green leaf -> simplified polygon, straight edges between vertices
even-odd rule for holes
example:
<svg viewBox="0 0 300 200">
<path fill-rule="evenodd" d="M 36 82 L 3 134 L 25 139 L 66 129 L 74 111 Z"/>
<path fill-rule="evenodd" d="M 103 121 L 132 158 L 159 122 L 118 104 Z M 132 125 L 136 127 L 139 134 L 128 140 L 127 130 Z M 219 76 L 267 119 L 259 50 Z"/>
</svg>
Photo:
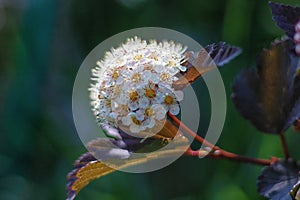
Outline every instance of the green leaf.
<svg viewBox="0 0 300 200">
<path fill-rule="evenodd" d="M 281 160 L 269 166 L 263 168 L 263 169 L 260 176 L 259 176 L 257 184 L 258 188 L 258 192 L 265 197 L 271 200 L 291 200 L 290 192 L 299 179 L 299 175 L 298 174 L 300 169 L 300 165 L 298 164 L 294 161 L 290 159 L 291 160 Z"/>
</svg>

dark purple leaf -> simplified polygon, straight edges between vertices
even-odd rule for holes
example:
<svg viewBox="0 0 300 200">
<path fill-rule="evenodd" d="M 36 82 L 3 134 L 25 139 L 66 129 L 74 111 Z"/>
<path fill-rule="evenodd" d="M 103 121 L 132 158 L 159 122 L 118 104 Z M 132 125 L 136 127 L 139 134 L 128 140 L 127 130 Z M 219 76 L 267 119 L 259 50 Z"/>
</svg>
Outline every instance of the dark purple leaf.
<svg viewBox="0 0 300 200">
<path fill-rule="evenodd" d="M 222 66 L 228 63 L 236 57 L 241 54 L 242 50 L 238 47 L 233 46 L 229 45 L 224 42 L 220 42 L 218 43 L 214 43 L 207 46 L 205 48 L 208 54 L 217 66 Z"/>
<path fill-rule="evenodd" d="M 220 42 L 218 43 L 214 43 L 207 46 L 199 52 L 195 52 L 191 51 L 185 53 L 187 60 L 185 64 L 187 68 L 187 71 L 179 75 L 179 80 L 174 83 L 173 86 L 176 89 L 182 89 L 192 83 L 203 74 L 213 69 L 217 66 L 220 67 L 226 64 L 232 60 L 236 57 L 241 53 L 241 48 L 229 45 L 224 42 Z"/>
<path fill-rule="evenodd" d="M 287 5 L 279 4 L 280 3 L 269 2 L 269 5 L 271 9 L 273 17 L 273 19 L 279 27 L 285 31 L 287 35 L 288 36 L 292 39 L 293 39 L 295 32 L 295 25 L 300 19 L 300 8 Z"/>
<path fill-rule="evenodd" d="M 277 41 L 271 45 L 270 50 L 264 49 L 262 53 L 259 56 L 257 62 L 257 69 L 245 69 L 238 75 L 233 85 L 233 91 L 232 98 L 235 105 L 243 117 L 251 121 L 252 124 L 260 131 L 268 133 L 274 133 L 278 134 L 284 132 L 300 115 L 300 104 L 299 79 L 296 72 L 299 60 L 292 51 L 293 45 L 290 40 L 285 40 L 283 41 Z"/>
<path fill-rule="evenodd" d="M 75 183 L 77 182 L 80 177 L 78 175 L 79 170 L 86 166 L 88 163 L 92 163 L 97 161 L 97 159 L 93 157 L 93 155 L 89 153 L 84 153 L 79 159 L 75 161 L 74 165 L 74 169 L 67 175 L 67 185 L 66 190 L 67 188 L 67 200 L 72 200 L 75 198 L 77 191 L 77 187 L 74 187 Z"/>
<path fill-rule="evenodd" d="M 296 184 L 295 184 L 290 192 L 290 194 L 292 198 L 292 200 L 299 200 L 300 198 L 300 177 L 298 181 Z"/>
<path fill-rule="evenodd" d="M 258 192 L 265 197 L 271 200 L 291 200 L 290 192 L 293 188 L 294 186 L 297 182 L 299 177 L 298 174 L 300 168 L 299 164 L 298 164 L 292 160 L 281 160 L 277 162 L 266 167 L 262 170 L 261 174 L 258 178 L 257 186 L 258 188 Z"/>
<path fill-rule="evenodd" d="M 294 130 L 296 131 L 300 131 L 300 118 L 298 118 L 294 123 Z"/>
</svg>

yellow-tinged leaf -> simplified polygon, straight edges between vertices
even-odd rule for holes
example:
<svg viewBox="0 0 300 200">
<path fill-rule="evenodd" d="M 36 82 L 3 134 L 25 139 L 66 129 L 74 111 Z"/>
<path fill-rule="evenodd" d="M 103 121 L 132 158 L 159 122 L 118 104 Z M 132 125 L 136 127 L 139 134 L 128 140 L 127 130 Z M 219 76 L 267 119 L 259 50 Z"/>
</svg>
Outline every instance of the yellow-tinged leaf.
<svg viewBox="0 0 300 200">
<path fill-rule="evenodd" d="M 153 145 L 155 148 L 160 147 L 167 147 L 165 149 L 148 153 L 139 153 L 131 154 L 129 158 L 125 159 L 119 159 L 114 156 L 109 159 L 109 155 L 105 155 L 102 161 L 97 160 L 95 157 L 102 156 L 97 154 L 97 149 L 101 147 L 101 153 L 103 153 L 103 149 L 105 149 L 104 143 L 109 141 L 104 138 L 100 138 L 89 143 L 90 151 L 93 150 L 91 153 L 86 154 L 79 159 L 74 165 L 76 169 L 71 172 L 68 176 L 68 195 L 67 200 L 71 200 L 75 198 L 79 191 L 83 188 L 90 182 L 96 179 L 113 172 L 119 170 L 134 166 L 140 165 L 152 161 L 159 159 L 163 159 L 169 157 L 177 155 L 186 151 L 189 146 L 189 142 L 187 138 L 179 134 L 174 137 L 171 143 L 166 146 L 166 141 L 170 143 L 171 140 L 156 139 L 151 143 L 144 146 L 139 152 L 144 152 L 148 148 L 153 151 Z M 105 146 L 111 149 L 111 144 Z M 86 157 L 90 157 L 87 160 Z"/>
<path fill-rule="evenodd" d="M 203 74 L 213 69 L 215 66 L 212 60 L 209 56 L 205 50 L 203 50 L 199 51 L 196 56 L 194 52 L 188 52 L 184 55 L 186 56 L 188 61 L 185 64 L 188 69 L 187 70 L 184 74 L 178 77 L 179 78 L 178 80 L 174 82 L 172 86 L 177 90 L 180 90 L 186 87 L 190 84 L 191 84 Z"/>
<path fill-rule="evenodd" d="M 182 89 L 193 83 L 195 80 L 207 72 L 217 67 L 223 66 L 229 62 L 241 53 L 241 49 L 237 47 L 229 45 L 224 42 L 220 42 L 218 43 L 214 43 L 207 46 L 203 49 L 198 52 L 194 52 L 190 51 L 185 53 L 186 61 L 183 65 L 187 66 L 187 70 L 185 73 L 181 73 L 181 76 L 177 77 L 180 78 L 172 85 L 176 89 Z"/>
<path fill-rule="evenodd" d="M 71 189 L 77 193 L 91 181 L 95 179 L 115 171 L 115 169 L 109 167 L 103 163 L 99 161 L 92 161 L 80 169 L 76 174 L 77 179 L 72 186 Z"/>
</svg>

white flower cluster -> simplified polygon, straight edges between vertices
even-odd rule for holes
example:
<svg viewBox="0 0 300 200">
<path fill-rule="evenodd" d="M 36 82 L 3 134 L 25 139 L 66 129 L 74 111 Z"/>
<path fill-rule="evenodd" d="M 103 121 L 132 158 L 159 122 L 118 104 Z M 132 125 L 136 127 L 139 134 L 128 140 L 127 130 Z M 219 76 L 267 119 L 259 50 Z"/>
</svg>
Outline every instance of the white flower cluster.
<svg viewBox="0 0 300 200">
<path fill-rule="evenodd" d="M 178 103 L 183 99 L 183 91 L 172 89 L 172 83 L 178 79 L 175 75 L 186 70 L 182 63 L 186 61 L 183 55 L 186 49 L 179 44 L 175 44 L 173 41 L 159 43 L 154 40 L 148 42 L 137 37 L 130 39 L 124 44 L 106 53 L 104 59 L 98 62 L 96 67 L 92 70 L 93 80 L 90 90 L 90 96 L 92 100 L 92 105 L 94 113 L 100 123 L 107 123 L 116 127 L 120 125 L 127 127 L 133 133 L 137 133 L 154 128 L 158 121 L 165 120 L 167 111 L 174 115 L 179 114 L 180 110 Z"/>
</svg>

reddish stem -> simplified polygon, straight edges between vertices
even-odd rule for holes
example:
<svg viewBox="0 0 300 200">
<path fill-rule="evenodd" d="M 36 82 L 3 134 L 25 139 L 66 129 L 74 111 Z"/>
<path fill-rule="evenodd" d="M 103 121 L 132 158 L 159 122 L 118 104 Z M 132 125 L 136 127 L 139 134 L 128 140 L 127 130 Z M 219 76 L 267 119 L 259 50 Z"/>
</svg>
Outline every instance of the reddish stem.
<svg viewBox="0 0 300 200">
<path fill-rule="evenodd" d="M 175 116 L 169 113 L 168 114 L 168 115 L 173 121 L 176 125 L 181 127 L 184 130 L 190 135 L 198 141 L 203 144 L 209 147 L 213 150 L 219 150 L 220 148 L 212 144 L 200 136 L 190 129 Z"/>
<path fill-rule="evenodd" d="M 286 159 L 288 159 L 290 157 L 287 145 L 285 138 L 284 133 L 281 133 L 280 136 L 281 143 L 285 158 Z"/>
<path fill-rule="evenodd" d="M 278 160 L 277 158 L 273 158 L 269 160 L 264 159 L 252 158 L 241 156 L 227 151 L 222 149 L 219 147 L 212 144 L 191 130 L 176 117 L 175 116 L 168 113 L 168 115 L 173 121 L 176 125 L 181 127 L 184 131 L 193 137 L 198 141 L 203 144 L 211 148 L 213 151 L 207 154 L 201 151 L 195 151 L 191 149 L 190 149 L 186 151 L 186 155 L 199 157 L 206 156 L 211 158 L 220 159 L 225 159 L 248 163 L 260 165 L 269 165 L 274 162 Z"/>
<path fill-rule="evenodd" d="M 221 149 L 213 152 L 206 155 L 202 152 L 200 151 L 196 151 L 189 149 L 190 150 L 186 151 L 185 155 L 193 156 L 197 157 L 201 157 L 205 156 L 210 158 L 219 159 L 224 159 L 231 160 L 239 162 L 248 163 L 252 164 L 261 165 L 265 166 L 275 162 L 279 159 L 275 158 L 273 158 L 269 160 L 265 159 L 251 158 L 242 156 L 232 153 L 225 151 Z"/>
</svg>

